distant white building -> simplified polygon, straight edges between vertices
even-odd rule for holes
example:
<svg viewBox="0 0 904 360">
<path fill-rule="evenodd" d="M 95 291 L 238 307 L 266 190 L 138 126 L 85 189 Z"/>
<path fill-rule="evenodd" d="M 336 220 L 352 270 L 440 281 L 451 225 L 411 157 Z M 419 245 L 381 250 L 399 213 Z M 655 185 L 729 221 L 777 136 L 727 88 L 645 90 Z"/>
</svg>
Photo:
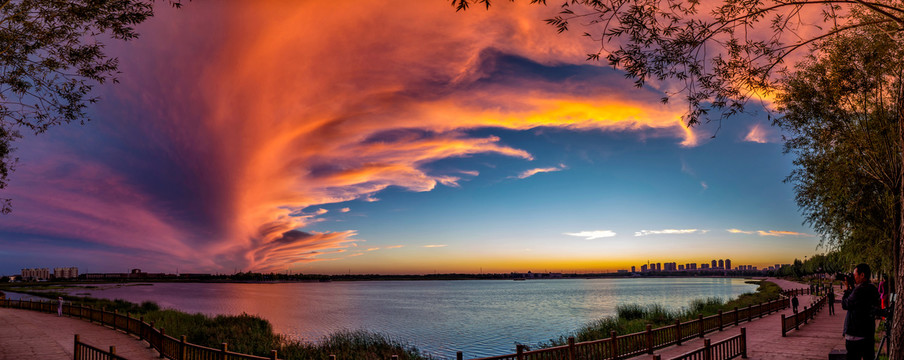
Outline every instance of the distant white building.
<svg viewBox="0 0 904 360">
<path fill-rule="evenodd" d="M 21 275 L 23 280 L 27 281 L 46 280 L 50 278 L 50 272 L 48 268 L 26 268 L 21 270 Z"/>
<path fill-rule="evenodd" d="M 54 268 L 54 277 L 58 279 L 73 279 L 78 277 L 78 267 L 65 267 L 63 268 Z"/>
</svg>

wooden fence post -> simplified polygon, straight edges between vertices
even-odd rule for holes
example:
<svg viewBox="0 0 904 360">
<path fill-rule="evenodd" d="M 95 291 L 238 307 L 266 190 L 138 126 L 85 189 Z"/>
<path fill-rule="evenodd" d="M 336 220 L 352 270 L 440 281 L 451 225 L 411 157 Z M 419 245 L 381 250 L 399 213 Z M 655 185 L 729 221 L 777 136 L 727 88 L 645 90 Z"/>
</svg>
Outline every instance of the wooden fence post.
<svg viewBox="0 0 904 360">
<path fill-rule="evenodd" d="M 735 326 L 738 326 L 739 324 L 739 311 L 737 306 L 734 307 L 735 322 Z"/>
<path fill-rule="evenodd" d="M 810 315 L 808 310 L 807 306 L 804 306 L 803 310 L 804 314 L 804 324 L 806 324 L 808 323 L 808 319 Z"/>
<path fill-rule="evenodd" d="M 681 345 L 682 338 L 681 329 L 681 323 L 680 319 L 678 319 L 675 324 L 676 328 L 676 337 L 675 341 L 677 345 Z"/>
<path fill-rule="evenodd" d="M 575 358 L 575 339 L 573 336 L 568 338 L 568 359 L 570 360 L 574 360 Z M 457 360 L 462 360 L 461 356 L 461 352 L 458 352 L 459 356 Z"/>
<path fill-rule="evenodd" d="M 747 321 L 750 322 L 752 321 L 752 305 L 748 305 L 748 309 L 747 311 L 748 317 Z"/>
<path fill-rule="evenodd" d="M 610 333 L 611 337 L 610 340 L 611 358 L 613 359 L 617 359 L 619 354 L 618 350 L 618 346 L 617 337 L 616 331 L 612 330 Z"/>
<path fill-rule="evenodd" d="M 517 360 L 524 360 L 523 351 L 524 353 L 524 345 L 520 344 L 517 344 L 516 349 L 516 354 Z"/>
<path fill-rule="evenodd" d="M 741 357 L 745 359 L 747 358 L 747 349 L 746 332 L 746 328 L 741 328 Z"/>
<path fill-rule="evenodd" d="M 463 353 L 462 351 L 458 351 L 456 354 L 456 360 L 463 360 Z"/>
<path fill-rule="evenodd" d="M 703 316 L 702 314 L 698 314 L 698 319 L 699 337 L 702 338 L 704 337 L 704 332 L 705 334 L 703 320 Z"/>
<path fill-rule="evenodd" d="M 649 354 L 653 354 L 654 342 L 653 344 L 652 325 L 650 324 L 646 324 L 646 331 L 647 353 Z"/>
<path fill-rule="evenodd" d="M 704 339 L 704 360 L 713 360 L 712 356 L 712 352 L 711 341 L 710 339 Z"/>
<path fill-rule="evenodd" d="M 187 355 L 186 342 L 186 337 L 185 335 L 181 335 L 180 339 L 179 356 L 178 360 L 183 360 L 185 359 Z"/>
<path fill-rule="evenodd" d="M 221 347 L 220 360 L 226 360 L 227 358 L 228 344 L 224 342 L 225 343 L 221 343 Z"/>
<path fill-rule="evenodd" d="M 277 354 L 277 350 L 271 350 L 270 356 L 270 360 L 276 360 L 278 359 Z"/>
<path fill-rule="evenodd" d="M 165 334 L 165 329 L 161 327 L 159 330 L 160 332 L 160 336 L 159 355 L 160 359 L 165 357 L 164 352 L 164 343 L 166 335 Z M 225 356 L 223 359 L 225 360 Z"/>
<path fill-rule="evenodd" d="M 781 314 L 781 325 L 782 337 L 785 337 L 786 335 L 785 322 L 785 314 Z"/>
<path fill-rule="evenodd" d="M 764 303 L 760 302 L 758 308 L 759 319 L 763 317 L 764 310 L 763 312 L 763 304 Z"/>
<path fill-rule="evenodd" d="M 112 324 L 114 331 L 117 330 L 116 319 L 117 321 L 118 310 L 116 309 L 114 309 L 113 314 L 113 319 Z"/>
<path fill-rule="evenodd" d="M 79 341 L 80 339 L 79 334 L 75 334 L 74 337 L 74 349 L 73 356 L 74 360 L 79 360 L 81 355 L 80 352 Z"/>
<path fill-rule="evenodd" d="M 721 309 L 718 311 L 719 321 L 719 331 L 723 331 L 723 312 Z"/>
<path fill-rule="evenodd" d="M 799 324 L 800 320 L 799 318 L 801 314 L 799 313 L 795 313 L 794 316 L 794 326 L 795 330 L 799 330 Z"/>
<path fill-rule="evenodd" d="M 115 346 L 112 346 L 111 344 L 109 351 L 111 355 L 116 355 L 116 350 Z"/>
</svg>

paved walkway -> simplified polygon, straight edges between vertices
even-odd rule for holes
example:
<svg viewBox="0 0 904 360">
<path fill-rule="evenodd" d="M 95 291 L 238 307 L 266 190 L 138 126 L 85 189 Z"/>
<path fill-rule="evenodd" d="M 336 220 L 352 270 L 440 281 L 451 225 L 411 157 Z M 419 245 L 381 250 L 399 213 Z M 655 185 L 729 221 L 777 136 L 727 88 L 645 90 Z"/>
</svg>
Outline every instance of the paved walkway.
<svg viewBox="0 0 904 360">
<path fill-rule="evenodd" d="M 809 323 L 787 333 L 785 338 L 781 336 L 781 314 L 792 315 L 791 307 L 748 323 L 741 323 L 739 327 L 732 326 L 721 332 L 708 333 L 706 337 L 714 343 L 739 334 L 741 326 L 746 328 L 747 338 L 748 358 L 755 360 L 790 359 L 827 359 L 830 351 L 835 348 L 844 349 L 844 341 L 841 335 L 845 311 L 841 309 L 840 303 L 835 303 L 835 315 L 829 316 L 827 307 L 820 311 Z M 698 338 L 694 340 L 684 342 L 681 346 L 672 346 L 656 351 L 663 359 L 669 359 L 703 347 L 703 340 Z M 766 280 L 776 283 L 784 290 L 805 288 L 807 285 L 779 279 L 770 278 Z M 801 309 L 816 300 L 816 296 L 804 295 L 798 297 Z M 652 355 L 643 355 L 633 359 L 652 359 Z M 836 288 L 836 295 L 840 293 Z"/>
<path fill-rule="evenodd" d="M 107 351 L 111 345 L 116 347 L 117 354 L 132 360 L 157 359 L 157 352 L 147 348 L 147 343 L 119 331 L 83 320 L 27 310 L 0 308 L 0 360 L 40 359 L 45 360 L 68 360 L 73 358 L 74 335 L 79 333 L 81 341 Z"/>
</svg>

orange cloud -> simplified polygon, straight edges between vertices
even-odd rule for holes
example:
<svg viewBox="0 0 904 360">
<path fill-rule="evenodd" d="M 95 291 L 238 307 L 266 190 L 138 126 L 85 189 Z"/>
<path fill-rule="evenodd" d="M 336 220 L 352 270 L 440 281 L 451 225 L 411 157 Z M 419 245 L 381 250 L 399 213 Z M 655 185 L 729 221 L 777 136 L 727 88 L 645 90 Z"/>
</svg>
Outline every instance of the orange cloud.
<svg viewBox="0 0 904 360">
<path fill-rule="evenodd" d="M 60 198 L 67 203 L 52 223 L 32 232 L 73 237 L 103 244 L 114 243 L 109 239 L 138 238 L 125 246 L 161 253 L 161 257 L 205 259 L 203 266 L 265 270 L 300 262 L 316 261 L 356 246 L 354 230 L 322 233 L 300 231 L 327 212 L 319 206 L 352 200 L 377 201 L 377 193 L 393 185 L 413 191 L 429 191 L 439 186 L 458 186 L 462 175 L 479 176 L 478 172 L 428 173 L 426 165 L 444 159 L 492 153 L 528 162 L 534 155 L 504 143 L 499 137 L 469 135 L 475 129 L 527 130 L 546 127 L 585 131 L 632 131 L 645 136 L 671 137 L 684 146 L 697 145 L 697 135 L 681 121 L 682 106 L 659 104 L 660 93 L 650 89 L 624 91 L 630 84 L 619 74 L 584 62 L 588 40 L 559 36 L 541 20 L 557 10 L 524 4 L 500 4 L 491 11 L 456 13 L 443 2 L 411 1 L 403 5 L 376 0 L 337 2 L 207 2 L 192 4 L 182 13 L 160 9 L 163 16 L 143 29 L 142 45 L 123 49 L 124 80 L 114 97 L 135 107 L 121 113 L 122 122 L 111 125 L 111 134 L 132 126 L 143 138 L 142 146 L 166 159 L 174 185 L 185 186 L 175 194 L 196 194 L 200 214 L 195 222 L 172 218 L 173 204 L 153 198 L 116 176 L 114 164 L 83 175 L 86 184 L 99 178 L 117 183 L 94 196 L 80 195 L 80 185 L 33 197 Z M 510 64 L 520 61 L 547 68 L 550 73 L 572 71 L 580 64 L 582 73 L 549 78 L 510 70 Z M 26 223 L 40 224 L 44 219 L 34 214 Z M 532 169 L 530 175 L 561 168 Z"/>
</svg>

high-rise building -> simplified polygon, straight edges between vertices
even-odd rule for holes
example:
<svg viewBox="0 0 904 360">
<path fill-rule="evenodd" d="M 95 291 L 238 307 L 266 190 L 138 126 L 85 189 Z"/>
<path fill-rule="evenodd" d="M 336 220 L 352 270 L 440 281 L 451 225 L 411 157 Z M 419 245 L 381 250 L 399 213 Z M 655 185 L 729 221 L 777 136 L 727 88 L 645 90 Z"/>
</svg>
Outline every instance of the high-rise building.
<svg viewBox="0 0 904 360">
<path fill-rule="evenodd" d="M 721 260 L 718 260 L 718 268 L 721 269 L 725 269 L 725 264 L 723 259 L 719 259 Z"/>
<path fill-rule="evenodd" d="M 635 270 L 635 266 L 631 266 L 631 271 L 632 273 L 636 272 Z"/>
<path fill-rule="evenodd" d="M 731 260 L 729 259 L 725 259 L 725 269 L 730 270 L 732 269 L 731 264 Z"/>
<path fill-rule="evenodd" d="M 647 272 L 648 270 L 648 265 L 645 264 L 641 266 L 641 272 Z"/>
<path fill-rule="evenodd" d="M 700 264 L 700 268 L 703 269 L 709 269 L 709 264 L 705 263 L 701 263 L 703 264 Z"/>
<path fill-rule="evenodd" d="M 716 268 L 717 266 L 717 262 L 716 260 L 712 260 L 711 263 L 711 268 Z"/>
<path fill-rule="evenodd" d="M 689 263 L 691 264 L 687 264 L 686 268 L 689 270 L 696 270 L 697 268 L 697 264 L 695 263 Z"/>
<path fill-rule="evenodd" d="M 656 270 L 658 271 L 662 271 L 662 265 L 663 264 L 659 263 L 654 264 L 656 265 Z"/>
<path fill-rule="evenodd" d="M 685 265 L 681 264 L 678 265 L 678 270 L 680 271 L 684 271 L 685 269 Z"/>
</svg>

